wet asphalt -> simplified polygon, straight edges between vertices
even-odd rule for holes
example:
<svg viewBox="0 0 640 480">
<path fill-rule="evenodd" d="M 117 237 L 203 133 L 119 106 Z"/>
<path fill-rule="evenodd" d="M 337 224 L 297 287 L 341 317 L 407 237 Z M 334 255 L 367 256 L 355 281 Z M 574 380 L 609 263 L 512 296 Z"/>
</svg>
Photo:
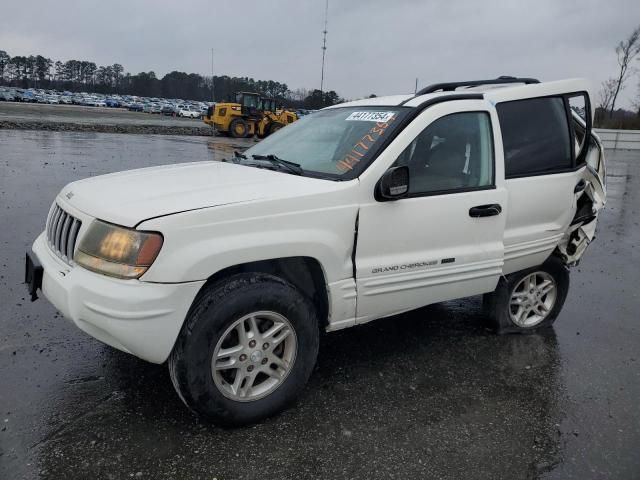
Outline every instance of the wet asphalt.
<svg viewBox="0 0 640 480">
<path fill-rule="evenodd" d="M 497 336 L 485 328 L 478 298 L 435 305 L 411 313 L 323 336 L 316 369 L 297 406 L 260 424 L 240 429 L 222 429 L 201 422 L 182 405 L 171 385 L 166 366 L 149 364 L 103 345 L 65 321 L 45 299 L 30 303 L 22 282 L 24 252 L 42 229 L 52 199 L 62 186 L 75 179 L 134 167 L 224 157 L 247 143 L 211 138 L 24 131 L 0 131 L 0 478 L 130 479 L 324 479 L 429 478 L 452 479 L 640 479 L 640 270 L 640 152 L 608 152 L 608 204 L 600 220 L 598 236 L 579 267 L 573 269 L 569 297 L 554 328 L 532 335 Z"/>
</svg>

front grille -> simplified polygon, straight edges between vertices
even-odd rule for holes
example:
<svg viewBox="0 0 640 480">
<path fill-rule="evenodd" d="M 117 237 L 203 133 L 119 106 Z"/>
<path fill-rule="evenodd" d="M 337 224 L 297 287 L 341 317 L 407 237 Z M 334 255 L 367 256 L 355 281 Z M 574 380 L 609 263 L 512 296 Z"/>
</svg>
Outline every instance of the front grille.
<svg viewBox="0 0 640 480">
<path fill-rule="evenodd" d="M 68 263 L 72 263 L 77 238 L 81 225 L 81 221 L 69 214 L 61 208 L 56 203 L 48 219 L 46 229 L 46 238 L 51 249 L 61 258 Z"/>
</svg>

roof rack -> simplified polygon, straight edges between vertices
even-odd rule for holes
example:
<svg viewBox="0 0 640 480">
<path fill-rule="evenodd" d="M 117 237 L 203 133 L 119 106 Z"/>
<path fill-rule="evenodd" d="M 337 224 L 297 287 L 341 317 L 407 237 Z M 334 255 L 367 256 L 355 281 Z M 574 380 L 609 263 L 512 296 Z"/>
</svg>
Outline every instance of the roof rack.
<svg viewBox="0 0 640 480">
<path fill-rule="evenodd" d="M 518 83 L 531 84 L 540 83 L 539 79 L 531 78 L 521 78 L 510 76 L 501 76 L 495 79 L 455 82 L 439 83 L 430 85 L 420 90 L 416 94 L 416 96 L 431 93 L 438 91 L 453 91 L 461 87 L 473 87 L 481 85 L 486 85 L 507 84 Z"/>
</svg>

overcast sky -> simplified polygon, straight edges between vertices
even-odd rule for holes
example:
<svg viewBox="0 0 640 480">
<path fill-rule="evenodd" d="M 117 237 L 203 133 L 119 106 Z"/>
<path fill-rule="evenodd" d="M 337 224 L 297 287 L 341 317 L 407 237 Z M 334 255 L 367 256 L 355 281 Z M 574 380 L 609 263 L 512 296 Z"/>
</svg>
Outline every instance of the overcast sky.
<svg viewBox="0 0 640 480">
<path fill-rule="evenodd" d="M 545 80 L 582 76 L 598 83 L 616 73 L 615 45 L 640 23 L 640 0 L 507 0 L 330 0 L 325 79 L 325 89 L 333 89 L 346 98 L 412 92 L 416 76 L 421 86 L 434 82 L 493 77 L 504 74 L 535 77 Z M 0 48 L 12 55 L 41 54 L 56 60 L 83 59 L 102 64 L 121 63 L 129 73 L 154 70 L 159 77 L 172 70 L 211 74 L 211 48 L 214 48 L 214 73 L 277 80 L 292 88 L 319 88 L 325 0 L 216 1 L 212 0 L 80 0 L 32 1 L 2 0 L 0 7 Z M 629 81 L 623 96 L 626 107 L 638 93 L 638 74 Z"/>
</svg>

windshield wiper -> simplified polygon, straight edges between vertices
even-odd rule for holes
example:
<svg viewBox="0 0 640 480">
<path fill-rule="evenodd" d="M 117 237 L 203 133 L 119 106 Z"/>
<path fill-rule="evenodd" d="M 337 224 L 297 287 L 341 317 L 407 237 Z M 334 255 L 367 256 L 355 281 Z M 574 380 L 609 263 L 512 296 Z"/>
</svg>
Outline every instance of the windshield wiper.
<svg viewBox="0 0 640 480">
<path fill-rule="evenodd" d="M 291 173 L 298 175 L 303 175 L 304 171 L 299 164 L 282 159 L 273 154 L 263 155 L 253 154 L 255 155 L 251 155 L 252 159 L 257 160 L 268 160 L 271 164 L 283 167 Z M 234 163 L 240 160 L 246 160 L 249 158 L 244 154 L 238 151 L 234 151 Z"/>
<path fill-rule="evenodd" d="M 282 159 L 273 154 L 263 155 L 255 155 L 255 154 L 251 156 L 255 160 L 265 160 L 269 161 L 273 164 L 278 165 L 285 168 L 290 172 L 297 175 L 304 175 L 304 170 L 299 164 Z"/>
</svg>

